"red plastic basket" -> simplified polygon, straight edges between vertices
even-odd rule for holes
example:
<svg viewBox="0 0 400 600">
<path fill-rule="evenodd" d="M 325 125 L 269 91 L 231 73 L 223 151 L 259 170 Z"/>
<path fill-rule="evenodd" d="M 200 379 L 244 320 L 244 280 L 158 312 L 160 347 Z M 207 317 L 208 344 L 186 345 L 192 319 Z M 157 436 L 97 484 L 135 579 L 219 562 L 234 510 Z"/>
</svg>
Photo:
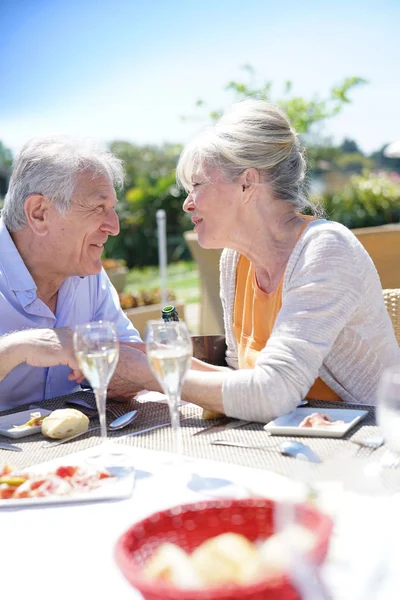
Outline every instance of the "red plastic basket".
<svg viewBox="0 0 400 600">
<path fill-rule="evenodd" d="M 229 499 L 208 501 L 176 507 L 156 513 L 134 525 L 118 540 L 115 553 L 117 564 L 129 582 L 140 591 L 146 600 L 235 600 L 239 598 L 246 600 L 299 600 L 300 596 L 286 576 L 246 585 L 224 585 L 212 586 L 201 589 L 183 589 L 161 581 L 151 580 L 143 575 L 143 566 L 158 546 L 165 542 L 173 543 L 190 553 L 205 540 L 223 533 L 230 532 L 241 534 L 253 542 L 261 538 L 266 538 L 273 534 L 274 512 L 276 503 L 268 499 L 248 499 L 236 500 Z M 309 559 L 318 565 L 322 563 L 327 553 L 332 526 L 332 520 L 308 505 L 300 504 L 295 506 L 296 522 L 312 530 L 315 535 L 316 543 L 309 555 Z"/>
</svg>

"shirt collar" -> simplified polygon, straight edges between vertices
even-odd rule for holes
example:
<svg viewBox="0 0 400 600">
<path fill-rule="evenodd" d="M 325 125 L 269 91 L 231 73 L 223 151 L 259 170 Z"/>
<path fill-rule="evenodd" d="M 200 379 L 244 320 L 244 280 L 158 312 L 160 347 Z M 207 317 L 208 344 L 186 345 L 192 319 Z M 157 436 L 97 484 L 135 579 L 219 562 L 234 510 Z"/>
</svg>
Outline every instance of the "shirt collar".
<svg viewBox="0 0 400 600">
<path fill-rule="evenodd" d="M 2 218 L 0 216 L 0 259 L 1 271 L 7 281 L 9 288 L 14 291 L 34 291 L 36 296 L 36 291 L 37 287 L 29 271 L 26 266 L 13 241 L 10 234 L 7 229 Z"/>
</svg>

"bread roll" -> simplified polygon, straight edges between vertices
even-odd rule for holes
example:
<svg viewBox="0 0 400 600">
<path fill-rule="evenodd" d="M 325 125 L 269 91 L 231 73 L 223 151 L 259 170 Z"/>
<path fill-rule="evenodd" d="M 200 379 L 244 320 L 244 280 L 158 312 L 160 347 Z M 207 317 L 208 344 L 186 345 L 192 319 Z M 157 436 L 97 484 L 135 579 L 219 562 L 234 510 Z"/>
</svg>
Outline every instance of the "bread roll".
<svg viewBox="0 0 400 600">
<path fill-rule="evenodd" d="M 182 548 L 170 543 L 164 543 L 159 546 L 146 564 L 144 571 L 147 577 L 161 580 L 180 587 L 193 588 L 197 588 L 201 586 L 201 582 L 195 571 L 190 558 Z"/>
<path fill-rule="evenodd" d="M 245 537 L 239 534 L 233 533 L 225 533 L 210 539 L 202 543 L 191 555 L 192 563 L 194 567 L 204 584 L 208 585 L 230 583 L 244 583 L 255 580 L 260 576 L 261 564 L 261 558 L 256 547 Z"/>
<path fill-rule="evenodd" d="M 41 430 L 44 435 L 52 438 L 59 439 L 66 438 L 81 432 L 87 431 L 89 426 L 89 420 L 87 416 L 78 410 L 70 408 L 60 409 L 54 411 L 49 415 L 43 419 Z"/>
</svg>

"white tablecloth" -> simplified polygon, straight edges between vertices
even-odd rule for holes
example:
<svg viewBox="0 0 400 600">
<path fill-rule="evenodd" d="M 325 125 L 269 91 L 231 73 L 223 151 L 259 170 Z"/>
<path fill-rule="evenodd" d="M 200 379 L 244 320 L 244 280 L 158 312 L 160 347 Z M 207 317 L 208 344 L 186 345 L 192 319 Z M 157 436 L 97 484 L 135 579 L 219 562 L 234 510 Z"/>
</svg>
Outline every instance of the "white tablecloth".
<svg viewBox="0 0 400 600">
<path fill-rule="evenodd" d="M 125 447 L 138 471 L 138 475 L 132 496 L 125 500 L 109 502 L 69 504 L 31 508 L 10 508 L 0 510 L 0 586 L 2 598 L 10 597 L 14 600 L 37 598 L 41 600 L 99 598 L 134 600 L 142 598 L 123 578 L 114 560 L 113 554 L 116 540 L 133 523 L 156 511 L 179 503 L 194 502 L 205 498 L 233 495 L 244 498 L 251 491 L 277 499 L 292 498 L 303 499 L 306 491 L 304 484 L 290 481 L 275 473 L 209 461 L 189 460 L 183 465 L 181 478 L 167 476 L 177 472 L 162 465 L 168 454 Z M 323 578 L 331 592 L 333 600 L 397 600 L 400 587 L 400 578 L 397 567 L 400 556 L 400 520 L 398 516 L 399 496 L 374 497 L 345 492 L 337 485 L 327 484 L 320 487 L 320 504 L 335 518 L 335 527 L 328 559 L 323 571 Z M 194 491 L 186 485 L 191 476 L 202 489 L 210 477 L 223 479 L 220 489 Z M 59 460 L 63 463 L 75 464 L 93 449 Z"/>
</svg>

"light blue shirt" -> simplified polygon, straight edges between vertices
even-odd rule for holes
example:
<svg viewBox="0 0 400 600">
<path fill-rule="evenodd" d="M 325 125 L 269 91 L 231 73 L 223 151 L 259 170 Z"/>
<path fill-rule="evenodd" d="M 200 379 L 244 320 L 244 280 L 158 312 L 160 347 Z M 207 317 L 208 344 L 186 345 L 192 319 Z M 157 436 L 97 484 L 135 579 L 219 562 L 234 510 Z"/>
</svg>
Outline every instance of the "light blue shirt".
<svg viewBox="0 0 400 600">
<path fill-rule="evenodd" d="M 140 336 L 120 307 L 118 295 L 103 269 L 98 275 L 93 275 L 82 278 L 76 276 L 65 279 L 59 291 L 55 315 L 37 296 L 35 283 L 24 263 L 2 219 L 0 217 L 0 336 L 18 330 L 37 328 L 57 328 L 65 326 L 72 328 L 79 324 L 101 320 L 110 321 L 115 323 L 120 342 L 141 342 Z M 0 411 L 27 403 L 34 402 L 70 393 L 82 389 L 73 381 L 69 381 L 67 377 L 71 371 L 69 367 L 61 366 L 47 368 L 31 367 L 24 363 L 14 368 L 0 384 Z"/>
</svg>

